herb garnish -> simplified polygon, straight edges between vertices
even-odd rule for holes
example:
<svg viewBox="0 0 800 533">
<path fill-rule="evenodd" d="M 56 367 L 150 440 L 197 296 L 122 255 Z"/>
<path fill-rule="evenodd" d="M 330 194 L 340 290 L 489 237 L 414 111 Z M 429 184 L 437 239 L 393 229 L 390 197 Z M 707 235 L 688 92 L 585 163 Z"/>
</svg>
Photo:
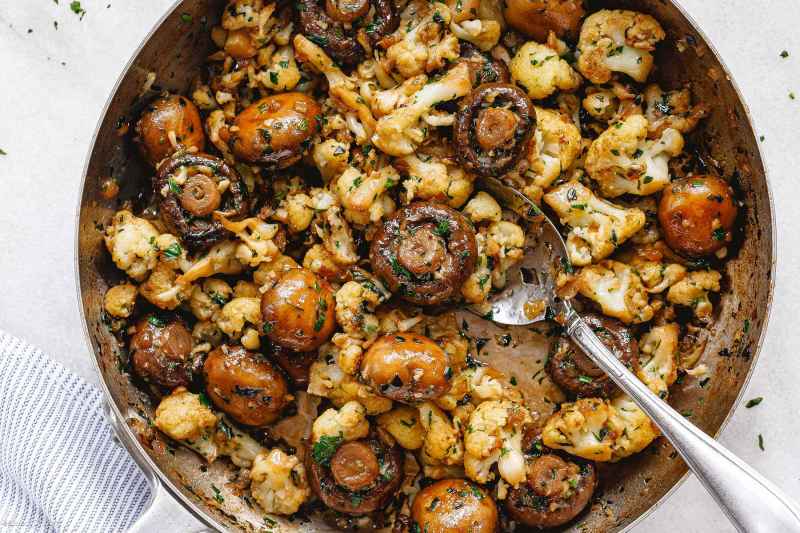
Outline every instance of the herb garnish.
<svg viewBox="0 0 800 533">
<path fill-rule="evenodd" d="M 312 457 L 315 462 L 321 465 L 325 466 L 329 464 L 332 457 L 343 441 L 343 434 L 341 433 L 337 436 L 322 436 L 314 445 L 312 449 Z"/>
</svg>

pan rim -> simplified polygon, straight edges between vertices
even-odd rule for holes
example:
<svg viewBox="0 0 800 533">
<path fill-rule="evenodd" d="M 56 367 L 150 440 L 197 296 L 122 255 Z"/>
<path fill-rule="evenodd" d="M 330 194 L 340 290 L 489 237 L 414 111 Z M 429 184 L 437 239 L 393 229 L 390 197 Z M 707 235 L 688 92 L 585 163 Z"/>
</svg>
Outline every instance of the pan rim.
<svg viewBox="0 0 800 533">
<path fill-rule="evenodd" d="M 100 367 L 98 355 L 93 345 L 81 291 L 80 262 L 80 220 L 83 196 L 87 181 L 89 168 L 103 122 L 120 87 L 142 50 L 167 19 L 177 10 L 184 0 L 174 0 L 172 4 L 155 23 L 132 52 L 114 84 L 96 124 L 86 156 L 77 195 L 78 199 L 74 217 L 74 244 L 73 271 L 78 306 L 85 342 L 93 356 L 93 362 L 110 416 L 115 419 L 109 421 L 116 431 L 125 433 L 121 440 L 124 446 L 142 468 L 144 475 L 150 480 L 160 484 L 173 498 L 202 523 L 219 531 L 226 531 L 225 527 L 185 496 L 146 452 L 131 428 L 127 424 L 109 389 Z M 768 167 L 760 143 L 754 142 L 755 147 L 763 172 L 769 210 L 771 258 L 769 272 L 769 282 L 762 326 L 752 352 L 752 361 L 743 380 L 739 393 L 717 429 L 712 435 L 715 440 L 719 438 L 743 400 L 759 360 L 770 321 L 774 296 L 778 255 L 777 230 L 775 222 L 775 207 Z M 717 49 L 697 22 L 688 12 L 680 0 L 667 0 L 680 14 L 708 48 L 718 62 L 744 111 L 751 135 L 755 136 L 755 122 L 749 107 L 733 75 Z M 692 473 L 687 470 L 663 495 L 626 526 L 615 531 L 621 533 L 630 531 L 648 517 L 680 488 Z M 152 487 L 152 497 L 155 497 L 157 487 Z"/>
</svg>

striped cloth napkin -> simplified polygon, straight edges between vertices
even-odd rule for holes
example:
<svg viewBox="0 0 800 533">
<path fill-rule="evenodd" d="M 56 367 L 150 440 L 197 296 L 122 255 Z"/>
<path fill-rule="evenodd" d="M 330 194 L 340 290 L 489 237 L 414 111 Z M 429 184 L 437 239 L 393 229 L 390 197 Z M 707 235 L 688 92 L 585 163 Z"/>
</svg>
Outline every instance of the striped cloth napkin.
<svg viewBox="0 0 800 533">
<path fill-rule="evenodd" d="M 0 331 L 0 533 L 57 532 L 104 533 L 125 531 L 143 511 L 150 498 L 150 489 L 144 476 L 128 453 L 112 441 L 113 434 L 102 413 L 103 398 L 100 391 L 26 343 Z"/>
</svg>

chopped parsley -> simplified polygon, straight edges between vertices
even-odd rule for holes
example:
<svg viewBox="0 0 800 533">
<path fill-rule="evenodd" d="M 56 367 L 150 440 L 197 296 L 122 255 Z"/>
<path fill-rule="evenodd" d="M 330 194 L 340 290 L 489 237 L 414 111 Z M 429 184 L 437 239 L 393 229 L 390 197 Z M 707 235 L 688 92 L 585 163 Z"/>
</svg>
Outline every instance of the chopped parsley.
<svg viewBox="0 0 800 533">
<path fill-rule="evenodd" d="M 328 45 L 328 40 L 326 37 L 314 34 L 309 34 L 308 39 L 319 46 L 324 47 Z"/>
<path fill-rule="evenodd" d="M 450 235 L 451 229 L 449 220 L 443 219 L 438 222 L 434 230 L 434 233 L 443 238 L 447 239 Z"/>
<path fill-rule="evenodd" d="M 712 238 L 717 241 L 724 241 L 726 237 L 726 232 L 724 228 L 720 227 L 713 230 L 712 234 Z"/>
<path fill-rule="evenodd" d="M 4 155 L 3 156 L 7 155 L 7 152 L 2 149 L 0 149 L 0 155 Z"/>
<path fill-rule="evenodd" d="M 180 257 L 182 253 L 182 247 L 177 243 L 173 243 L 168 247 L 164 250 L 164 254 L 167 258 L 174 259 Z"/>
<path fill-rule="evenodd" d="M 273 324 L 269 322 L 265 322 L 262 327 L 262 330 L 264 334 L 269 334 L 273 329 Z"/>
<path fill-rule="evenodd" d="M 593 378 L 589 376 L 581 375 L 577 378 L 580 383 L 589 384 L 593 383 Z"/>
<path fill-rule="evenodd" d="M 758 397 L 751 399 L 746 403 L 745 407 L 749 409 L 759 405 L 763 400 L 763 397 Z"/>
<path fill-rule="evenodd" d="M 174 194 L 178 195 L 182 194 L 182 190 L 180 186 L 174 179 L 175 178 L 170 177 L 169 179 L 168 177 L 168 186 L 170 191 Z"/>
<path fill-rule="evenodd" d="M 211 488 L 213 492 L 214 493 L 213 498 L 217 503 L 221 504 L 224 502 L 224 498 L 222 495 L 220 490 L 213 484 L 212 483 Z"/>
<path fill-rule="evenodd" d="M 411 272 L 401 265 L 396 257 L 392 256 L 390 260 L 390 264 L 393 272 L 396 275 L 401 276 L 407 279 L 411 279 Z"/>
<path fill-rule="evenodd" d="M 79 16 L 79 19 L 82 20 L 86 13 L 85 9 L 81 7 L 81 2 L 76 0 L 70 3 L 70 8 L 72 12 Z"/>
<path fill-rule="evenodd" d="M 314 445 L 312 449 L 312 459 L 318 464 L 325 466 L 329 464 L 332 457 L 343 441 L 343 434 L 341 433 L 337 436 L 322 436 Z"/>
<path fill-rule="evenodd" d="M 147 318 L 149 323 L 155 327 L 162 328 L 166 325 L 165 321 L 153 315 L 152 315 Z"/>
<path fill-rule="evenodd" d="M 326 321 L 328 306 L 327 301 L 324 297 L 320 297 L 318 301 L 317 308 L 317 312 L 315 321 L 314 326 L 314 331 L 321 331 Z"/>
<path fill-rule="evenodd" d="M 783 50 L 780 54 L 781 59 L 782 58 L 786 58 L 789 57 L 790 54 L 789 53 L 787 50 Z"/>
<path fill-rule="evenodd" d="M 189 13 L 183 12 L 180 17 L 182 22 L 187 23 L 191 23 L 193 19 L 193 16 Z"/>
<path fill-rule="evenodd" d="M 273 84 L 277 84 L 279 78 L 277 72 L 273 71 L 269 71 L 269 78 L 271 83 Z"/>
<path fill-rule="evenodd" d="M 764 443 L 764 439 L 761 433 L 758 436 L 758 447 L 759 447 L 761 451 L 765 451 Z"/>
</svg>

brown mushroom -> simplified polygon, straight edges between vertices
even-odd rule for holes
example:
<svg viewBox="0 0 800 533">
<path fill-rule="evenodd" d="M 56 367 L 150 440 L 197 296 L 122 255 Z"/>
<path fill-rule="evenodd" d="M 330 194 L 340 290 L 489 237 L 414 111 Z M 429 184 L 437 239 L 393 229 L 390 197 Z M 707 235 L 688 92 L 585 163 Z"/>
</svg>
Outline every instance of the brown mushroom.
<svg viewBox="0 0 800 533">
<path fill-rule="evenodd" d="M 271 289 L 264 293 L 261 300 L 261 305 L 264 333 L 275 343 L 295 351 L 313 351 L 329 339 L 336 328 L 335 315 L 335 301 L 330 284 L 309 270 L 298 268 L 287 271 Z"/>
<path fill-rule="evenodd" d="M 338 63 L 347 66 L 355 65 L 365 58 L 365 51 L 357 38 L 357 34 L 362 33 L 373 45 L 396 30 L 400 22 L 393 0 L 325 0 L 323 9 L 320 0 L 299 0 L 296 4 L 297 18 L 301 33 L 320 46 Z M 344 24 L 361 26 L 358 32 L 355 27 L 344 28 Z M 374 15 L 369 18 L 370 7 L 374 7 Z"/>
<path fill-rule="evenodd" d="M 143 156 L 155 168 L 160 161 L 176 152 L 180 147 L 187 148 L 195 148 L 201 152 L 205 146 L 205 140 L 201 118 L 195 105 L 188 99 L 179 95 L 164 95 L 146 106 L 135 126 L 136 135 L 135 139 Z"/>
<path fill-rule="evenodd" d="M 215 406 L 229 415 L 239 423 L 257 427 L 263 426 L 276 420 L 288 402 L 288 385 L 282 373 L 265 358 L 240 346 L 222 345 L 209 353 L 204 364 L 203 371 L 206 383 L 206 393 Z"/>
<path fill-rule="evenodd" d="M 499 176 L 511 169 L 521 158 L 535 129 L 536 123 L 536 115 L 532 104 L 525 92 L 515 85 L 503 83 L 488 83 L 480 86 L 474 90 L 458 112 L 453 134 L 459 160 L 467 170 L 488 176 Z"/>
<path fill-rule="evenodd" d="M 384 222 L 373 238 L 370 250 L 370 259 L 373 271 L 392 292 L 398 292 L 403 299 L 421 305 L 432 305 L 447 301 L 458 295 L 462 285 L 474 270 L 477 257 L 477 248 L 474 229 L 471 224 L 461 213 L 443 205 L 419 202 L 402 208 Z"/>
<path fill-rule="evenodd" d="M 242 219 L 247 213 L 246 190 L 237 172 L 220 159 L 206 154 L 195 154 L 184 152 L 178 152 L 160 164 L 153 183 L 155 197 L 161 198 L 160 213 L 170 232 L 176 234 L 191 250 L 201 250 L 209 247 L 224 238 L 228 233 L 212 215 L 216 210 L 230 220 Z"/>
<path fill-rule="evenodd" d="M 468 42 L 460 42 L 460 53 L 461 57 L 458 62 L 465 62 L 469 69 L 470 77 L 473 87 L 479 86 L 485 83 L 510 83 L 510 73 L 506 64 L 501 60 L 492 57 Z"/>
<path fill-rule="evenodd" d="M 305 148 L 318 129 L 321 109 L 316 100 L 303 93 L 291 92 L 277 94 L 260 99 L 239 113 L 235 118 L 231 132 L 230 141 L 233 152 L 239 158 L 250 163 L 255 163 L 277 168 L 285 168 L 299 161 Z"/>
<path fill-rule="evenodd" d="M 506 509 L 513 520 L 529 527 L 548 528 L 563 525 L 577 516 L 588 504 L 597 484 L 597 478 L 594 465 L 587 462 L 577 463 L 566 460 L 558 455 L 546 453 L 529 461 L 527 467 L 527 483 L 510 491 L 505 502 Z"/>
<path fill-rule="evenodd" d="M 423 488 L 416 496 L 411 509 L 412 531 L 423 531 L 429 533 L 449 533 L 453 532 L 490 533 L 498 531 L 498 511 L 494 500 L 479 486 L 463 479 L 445 479 Z"/>
<path fill-rule="evenodd" d="M 131 362 L 135 373 L 146 382 L 171 390 L 179 386 L 187 386 L 191 380 L 192 352 L 193 344 L 192 335 L 184 323 L 179 319 L 168 321 L 153 315 L 148 315 L 136 324 L 136 331 L 130 341 Z"/>
<path fill-rule="evenodd" d="M 504 0 L 504 18 L 511 27 L 524 34 L 540 42 L 545 42 L 552 30 L 558 37 L 563 38 L 573 39 L 577 36 L 584 13 L 583 0 Z"/>
<path fill-rule="evenodd" d="M 404 476 L 403 457 L 401 449 L 397 446 L 390 446 L 376 437 L 369 437 L 362 440 L 343 443 L 326 443 L 326 446 L 340 444 L 333 454 L 321 454 L 314 452 L 307 454 L 307 466 L 311 488 L 322 501 L 330 508 L 345 514 L 359 516 L 384 508 L 399 488 Z"/>
<path fill-rule="evenodd" d="M 566 337 L 558 337 L 553 353 L 549 356 L 546 368 L 553 381 L 566 392 L 572 395 L 584 397 L 610 396 L 616 389 L 616 385 L 579 347 Z M 594 314 L 586 314 L 583 319 L 610 350 L 635 373 L 639 364 L 639 352 L 637 340 L 632 337 L 629 329 L 616 319 Z"/>
<path fill-rule="evenodd" d="M 361 365 L 361 378 L 382 395 L 396 401 L 411 403 L 439 397 L 447 392 L 453 372 L 450 366 L 447 354 L 430 338 L 410 332 L 382 336 L 372 344 L 364 356 Z"/>
<path fill-rule="evenodd" d="M 689 258 L 699 258 L 712 255 L 720 250 L 732 241 L 738 210 L 733 189 L 725 180 L 710 174 L 677 179 L 664 189 L 658 211 L 658 218 L 667 244 L 678 253 Z"/>
<path fill-rule="evenodd" d="M 301 352 L 297 352 L 284 347 L 278 344 L 270 343 L 267 352 L 268 356 L 280 366 L 288 376 L 297 388 L 305 389 L 309 382 L 309 373 L 311 365 L 317 359 L 318 355 L 315 351 Z"/>
</svg>

